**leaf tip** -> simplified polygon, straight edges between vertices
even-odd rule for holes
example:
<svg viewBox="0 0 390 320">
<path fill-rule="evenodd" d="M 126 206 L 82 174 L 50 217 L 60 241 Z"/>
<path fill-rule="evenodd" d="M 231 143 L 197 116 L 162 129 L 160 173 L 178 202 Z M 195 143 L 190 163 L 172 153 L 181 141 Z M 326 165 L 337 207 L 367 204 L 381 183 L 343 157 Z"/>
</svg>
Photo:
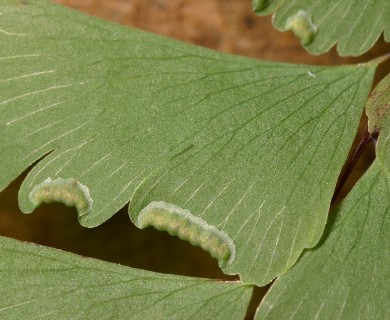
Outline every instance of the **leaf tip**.
<svg viewBox="0 0 390 320">
<path fill-rule="evenodd" d="M 271 1 L 269 0 L 252 0 L 252 10 L 256 13 L 258 13 L 262 11 L 269 6 L 269 5 Z"/>
<path fill-rule="evenodd" d="M 296 37 L 300 39 L 302 45 L 309 45 L 313 41 L 318 30 L 318 27 L 312 22 L 312 18 L 310 14 L 303 10 L 299 10 L 296 14 L 288 18 L 286 22 L 285 29 L 293 31 Z"/>
</svg>

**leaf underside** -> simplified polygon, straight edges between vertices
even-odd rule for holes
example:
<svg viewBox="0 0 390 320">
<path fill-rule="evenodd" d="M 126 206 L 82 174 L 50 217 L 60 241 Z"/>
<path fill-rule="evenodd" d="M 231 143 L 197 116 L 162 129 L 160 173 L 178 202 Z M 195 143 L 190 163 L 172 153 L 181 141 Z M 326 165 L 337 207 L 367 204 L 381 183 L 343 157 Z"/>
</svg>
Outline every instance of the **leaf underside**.
<svg viewBox="0 0 390 320">
<path fill-rule="evenodd" d="M 121 266 L 79 256 L 54 249 L 21 242 L 0 236 L 0 279 L 6 279 L 0 285 L 0 319 L 7 319 L 142 319 L 242 319 L 245 315 L 252 291 L 252 287 L 236 282 L 219 281 L 160 274 Z"/>
<path fill-rule="evenodd" d="M 0 151 L 2 155 L 0 170 L 0 189 L 5 187 L 30 165 L 40 159 L 33 167 L 21 187 L 18 200 L 22 211 L 29 213 L 41 202 L 59 201 L 78 207 L 80 223 L 90 228 L 103 223 L 128 202 L 130 217 L 136 225 L 142 209 L 155 202 L 186 212 L 189 219 L 180 221 L 172 214 L 169 219 L 183 225 L 177 234 L 193 230 L 194 243 L 205 243 L 204 248 L 214 245 L 206 243 L 211 230 L 234 243 L 235 257 L 223 270 L 229 274 L 239 274 L 244 282 L 264 285 L 290 268 L 305 248 L 314 246 L 322 234 L 335 184 L 351 144 L 370 87 L 375 66 L 369 64 L 356 66 L 322 67 L 263 62 L 207 50 L 95 19 L 44 1 L 18 2 L 1 0 L 0 39 Z M 191 221 L 201 221 L 197 227 L 192 228 Z"/>
<path fill-rule="evenodd" d="M 331 1 L 327 0 L 292 0 L 288 1 L 282 0 L 252 0 L 253 8 L 257 14 L 264 15 L 274 13 L 273 23 L 276 28 L 281 31 L 293 30 L 295 33 L 299 30 L 308 31 L 304 33 L 310 32 L 311 28 L 307 28 L 305 23 L 300 23 L 289 29 L 288 19 L 295 16 L 299 12 L 305 12 L 307 17 L 311 17 L 311 22 L 317 29 L 311 42 L 303 46 L 312 54 L 320 54 L 326 52 L 337 43 L 337 50 L 341 56 L 357 56 L 362 54 L 369 50 L 375 43 L 383 32 L 385 41 L 390 42 L 390 2 L 387 0 L 358 0 L 354 1 L 346 0 Z"/>
<path fill-rule="evenodd" d="M 388 319 L 390 315 L 390 250 L 390 178 L 376 161 L 369 170 L 358 183 L 341 205 L 331 217 L 322 240 L 317 248 L 305 252 L 297 264 L 286 274 L 278 278 L 262 302 L 256 314 L 256 319 Z"/>
</svg>

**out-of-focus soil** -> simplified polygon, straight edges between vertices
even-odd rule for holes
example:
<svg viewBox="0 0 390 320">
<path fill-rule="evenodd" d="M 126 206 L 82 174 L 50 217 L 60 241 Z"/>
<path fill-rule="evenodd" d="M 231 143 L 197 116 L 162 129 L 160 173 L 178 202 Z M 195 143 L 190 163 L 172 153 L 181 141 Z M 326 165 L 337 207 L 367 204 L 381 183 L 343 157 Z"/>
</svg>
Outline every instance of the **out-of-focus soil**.
<svg viewBox="0 0 390 320">
<path fill-rule="evenodd" d="M 161 34 L 191 43 L 231 53 L 268 60 L 312 64 L 338 64 L 365 61 L 390 51 L 390 46 L 380 40 L 373 50 L 360 58 L 341 58 L 334 49 L 320 56 L 312 56 L 302 49 L 298 40 L 290 33 L 281 33 L 272 28 L 270 17 L 257 17 L 251 11 L 250 0 L 109 0 L 57 0 L 57 2 L 98 17 Z M 219 269 L 216 262 L 205 252 L 165 233 L 151 229 L 139 230 L 133 227 L 124 209 L 101 226 L 93 229 L 85 229 L 78 224 L 75 210 L 58 204 L 43 206 L 31 215 L 22 215 L 17 206 L 17 191 L 21 181 L 20 177 L 0 195 L 0 234 L 24 240 L 51 246 L 88 256 L 146 269 L 169 273 L 215 278 L 225 277 Z M 389 71 L 389 63 L 381 68 L 380 77 Z M 361 171 L 368 165 L 364 161 Z"/>
</svg>

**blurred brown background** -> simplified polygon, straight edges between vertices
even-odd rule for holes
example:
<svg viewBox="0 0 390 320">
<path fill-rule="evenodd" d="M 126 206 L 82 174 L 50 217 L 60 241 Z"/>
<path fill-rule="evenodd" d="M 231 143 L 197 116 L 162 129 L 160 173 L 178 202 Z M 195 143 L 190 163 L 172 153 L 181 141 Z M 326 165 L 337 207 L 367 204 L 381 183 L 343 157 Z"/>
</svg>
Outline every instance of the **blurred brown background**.
<svg viewBox="0 0 390 320">
<path fill-rule="evenodd" d="M 298 40 L 290 33 L 281 33 L 273 29 L 270 17 L 257 17 L 251 11 L 250 0 L 93 0 L 57 0 L 57 2 L 98 17 L 161 34 L 195 44 L 227 52 L 268 60 L 312 64 L 336 64 L 366 61 L 390 51 L 390 46 L 381 40 L 370 52 L 359 58 L 340 58 L 334 49 L 320 56 L 312 56 L 302 49 Z M 151 229 L 139 230 L 132 225 L 124 209 L 101 226 L 93 229 L 82 228 L 78 223 L 75 210 L 58 204 L 43 206 L 30 215 L 21 214 L 17 205 L 17 191 L 22 180 L 21 177 L 0 194 L 0 234 L 54 247 L 84 255 L 131 266 L 160 272 L 212 278 L 233 278 L 223 275 L 216 263 L 207 253 L 165 233 Z M 349 187 L 364 170 L 373 158 L 373 147 L 358 165 L 355 176 L 349 183 Z M 377 79 L 383 77 L 390 69 L 389 63 L 381 66 Z"/>
</svg>

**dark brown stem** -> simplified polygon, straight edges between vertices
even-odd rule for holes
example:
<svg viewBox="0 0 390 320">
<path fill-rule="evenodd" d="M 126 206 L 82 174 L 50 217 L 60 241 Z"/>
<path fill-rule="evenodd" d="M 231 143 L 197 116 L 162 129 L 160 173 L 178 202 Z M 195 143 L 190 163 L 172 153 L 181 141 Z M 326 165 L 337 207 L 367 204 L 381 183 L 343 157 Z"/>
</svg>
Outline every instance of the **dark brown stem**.
<svg viewBox="0 0 390 320">
<path fill-rule="evenodd" d="M 344 171 L 339 180 L 337 185 L 332 199 L 331 204 L 333 204 L 346 182 L 351 173 L 361 156 L 367 146 L 371 140 L 376 140 L 379 133 L 375 132 L 371 135 L 368 130 L 367 123 L 362 134 L 359 142 L 352 157 L 350 158 Z"/>
</svg>

